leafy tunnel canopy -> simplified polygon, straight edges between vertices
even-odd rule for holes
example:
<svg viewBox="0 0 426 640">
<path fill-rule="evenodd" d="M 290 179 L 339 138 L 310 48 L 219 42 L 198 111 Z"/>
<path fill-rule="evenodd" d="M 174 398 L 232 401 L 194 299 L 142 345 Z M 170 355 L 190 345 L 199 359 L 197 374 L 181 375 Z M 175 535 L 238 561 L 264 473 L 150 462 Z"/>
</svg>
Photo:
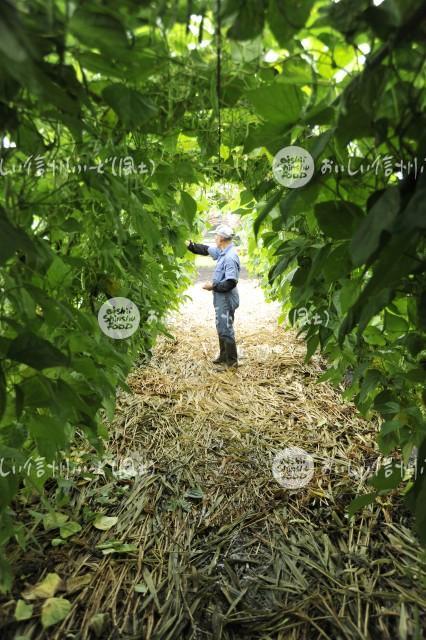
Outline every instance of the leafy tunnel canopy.
<svg viewBox="0 0 426 640">
<path fill-rule="evenodd" d="M 328 314 L 327 323 L 304 324 L 308 358 L 320 347 L 331 364 L 325 377 L 338 383 L 350 368 L 353 381 L 347 393 L 366 417 L 377 411 L 384 418 L 378 442 L 385 456 L 397 449 L 406 463 L 415 446 L 421 462 L 425 457 L 425 331 L 426 327 L 425 248 L 425 64 L 426 6 L 421 0 L 350 1 L 308 0 L 241 0 L 77 1 L 5 0 L 0 9 L 0 113 L 1 117 L 0 300 L 0 455 L 7 469 L 34 452 L 50 461 L 83 432 L 97 448 L 106 434 L 98 410 L 113 414 L 117 384 L 122 386 L 138 351 L 148 352 L 163 324 L 165 312 L 177 304 L 191 270 L 185 258 L 185 241 L 202 229 L 204 213 L 212 203 L 238 212 L 254 231 L 249 248 L 258 272 L 266 270 L 271 294 L 282 301 L 295 324 L 299 313 Z M 126 343 L 111 342 L 97 330 L 96 310 L 110 296 L 128 296 L 140 309 L 142 330 Z M 274 180 L 271 167 L 274 154 L 287 145 L 298 145 L 310 151 L 318 169 L 308 186 L 289 190 Z M 49 475 L 0 474 L 1 544 L 16 533 L 11 504 L 21 486 L 43 486 Z M 422 540 L 426 539 L 425 479 L 420 473 L 406 488 Z M 400 484 L 401 477 L 394 462 L 391 475 L 376 478 L 371 498 Z M 237 184 L 240 198 L 229 200 L 220 185 Z M 10 586 L 10 576 L 2 563 L 2 589 Z"/>
</svg>

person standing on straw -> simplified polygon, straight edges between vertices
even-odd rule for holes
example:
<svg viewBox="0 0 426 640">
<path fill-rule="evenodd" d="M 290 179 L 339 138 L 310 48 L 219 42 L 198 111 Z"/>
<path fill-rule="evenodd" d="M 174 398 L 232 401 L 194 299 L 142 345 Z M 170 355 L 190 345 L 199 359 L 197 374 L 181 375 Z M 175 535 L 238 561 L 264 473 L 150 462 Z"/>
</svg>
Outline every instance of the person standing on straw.
<svg viewBox="0 0 426 640">
<path fill-rule="evenodd" d="M 212 246 L 191 242 L 187 246 L 188 250 L 195 254 L 202 255 L 209 255 L 217 262 L 212 281 L 204 284 L 202 288 L 213 292 L 213 301 L 216 318 L 216 325 L 219 341 L 220 353 L 213 363 L 222 367 L 238 367 L 238 358 L 234 328 L 234 314 L 239 305 L 239 295 L 237 287 L 240 270 L 240 261 L 232 240 L 234 231 L 227 225 L 219 225 L 215 231 L 215 240 L 216 246 Z"/>
</svg>

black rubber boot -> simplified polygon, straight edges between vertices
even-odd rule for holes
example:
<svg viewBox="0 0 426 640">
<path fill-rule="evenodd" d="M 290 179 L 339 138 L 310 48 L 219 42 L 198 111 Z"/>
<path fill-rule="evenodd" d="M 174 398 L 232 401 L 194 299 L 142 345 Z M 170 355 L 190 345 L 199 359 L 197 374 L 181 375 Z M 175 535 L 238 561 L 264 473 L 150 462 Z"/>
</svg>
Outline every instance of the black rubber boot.
<svg viewBox="0 0 426 640">
<path fill-rule="evenodd" d="M 225 363 L 226 361 L 226 351 L 225 342 L 223 338 L 219 337 L 220 354 L 219 355 L 214 361 L 213 359 L 213 364 L 218 364 Z"/>
<path fill-rule="evenodd" d="M 235 340 L 226 340 L 225 344 L 226 360 L 226 365 L 230 367 L 234 367 L 238 366 L 238 356 L 236 344 Z"/>
</svg>

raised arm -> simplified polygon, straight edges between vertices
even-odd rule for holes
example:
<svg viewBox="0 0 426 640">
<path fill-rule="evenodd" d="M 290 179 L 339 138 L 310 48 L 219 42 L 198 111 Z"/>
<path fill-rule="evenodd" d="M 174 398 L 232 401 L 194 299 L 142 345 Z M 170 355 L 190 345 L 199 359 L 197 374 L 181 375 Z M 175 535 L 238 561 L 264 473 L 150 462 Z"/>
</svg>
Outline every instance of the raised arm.
<svg viewBox="0 0 426 640">
<path fill-rule="evenodd" d="M 195 254 L 201 255 L 205 255 L 205 256 L 209 255 L 215 260 L 217 260 L 220 254 L 220 250 L 216 247 L 211 246 L 190 241 L 187 246 L 188 250 Z"/>
<path fill-rule="evenodd" d="M 193 244 L 192 239 L 187 246 L 188 250 L 195 254 L 201 255 L 205 255 L 205 256 L 209 255 L 208 246 L 203 244 L 198 243 L 194 243 Z"/>
</svg>

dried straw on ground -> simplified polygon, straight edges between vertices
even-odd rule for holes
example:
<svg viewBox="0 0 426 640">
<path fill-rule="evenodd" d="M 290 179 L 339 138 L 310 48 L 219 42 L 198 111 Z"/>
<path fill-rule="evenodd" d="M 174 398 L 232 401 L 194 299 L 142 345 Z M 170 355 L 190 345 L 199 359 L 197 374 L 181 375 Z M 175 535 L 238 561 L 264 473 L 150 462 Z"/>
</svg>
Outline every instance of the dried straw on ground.
<svg viewBox="0 0 426 640">
<path fill-rule="evenodd" d="M 26 623 L 26 629 L 33 629 L 32 638 L 137 638 L 149 640 L 259 639 L 266 640 L 420 638 L 426 621 L 425 565 L 420 562 L 420 551 L 409 529 L 408 516 L 397 499 L 388 497 L 350 521 L 344 511 L 354 494 L 367 492 L 366 478 L 378 456 L 374 442 L 376 426 L 357 417 L 355 409 L 341 400 L 340 392 L 317 380 L 323 366 L 318 357 L 308 367 L 304 362 L 304 345 L 276 322 L 280 311 L 275 304 L 266 304 L 255 282 L 247 280 L 239 285 L 243 304 L 237 313 L 236 328 L 242 366 L 236 371 L 216 372 L 209 362 L 217 350 L 210 294 L 196 286 L 188 292 L 193 297 L 169 323 L 175 339 L 161 338 L 149 365 L 135 370 L 128 381 L 133 393 L 121 395 L 108 450 L 118 458 L 137 457 L 146 464 L 146 472 L 138 477 L 112 482 L 98 476 L 80 481 L 74 498 L 77 520 L 83 506 L 119 518 L 116 526 L 103 533 L 89 525 L 61 549 L 49 548 L 49 535 L 39 529 L 38 575 L 28 573 L 27 581 L 33 583 L 48 571 L 56 571 L 64 580 L 65 595 L 74 605 L 66 621 L 44 633 L 36 623 Z M 291 446 L 301 447 L 315 458 L 314 476 L 305 487 L 292 491 L 281 487 L 270 472 L 276 452 Z M 103 556 L 97 545 L 112 539 L 135 546 L 135 552 Z M 15 599 L 1 609 L 10 622 Z M 24 573 L 26 556 L 37 562 L 37 550 L 31 549 L 21 560 Z M 9 624 L 10 638 L 17 625 Z M 24 588 L 24 578 L 15 589 Z M 78 585 L 71 594 L 69 585 Z"/>
</svg>

